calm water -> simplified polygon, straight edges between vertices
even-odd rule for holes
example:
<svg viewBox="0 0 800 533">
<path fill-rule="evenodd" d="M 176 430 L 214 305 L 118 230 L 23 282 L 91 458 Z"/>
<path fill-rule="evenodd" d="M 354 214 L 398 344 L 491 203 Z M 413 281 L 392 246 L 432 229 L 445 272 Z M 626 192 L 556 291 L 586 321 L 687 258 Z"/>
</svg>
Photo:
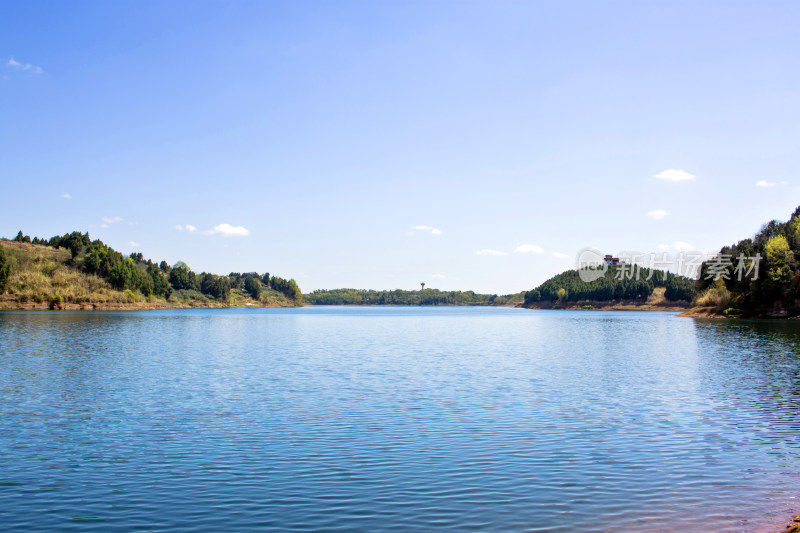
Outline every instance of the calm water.
<svg viewBox="0 0 800 533">
<path fill-rule="evenodd" d="M 800 504 L 800 398 L 800 323 L 709 321 L 676 318 L 670 313 L 578 312 L 466 308 L 324 308 L 281 310 L 212 310 L 124 313 L 0 313 L 0 529 L 53 531 L 210 530 L 412 530 L 571 531 L 576 527 L 607 531 L 760 531 L 783 522 Z"/>
</svg>

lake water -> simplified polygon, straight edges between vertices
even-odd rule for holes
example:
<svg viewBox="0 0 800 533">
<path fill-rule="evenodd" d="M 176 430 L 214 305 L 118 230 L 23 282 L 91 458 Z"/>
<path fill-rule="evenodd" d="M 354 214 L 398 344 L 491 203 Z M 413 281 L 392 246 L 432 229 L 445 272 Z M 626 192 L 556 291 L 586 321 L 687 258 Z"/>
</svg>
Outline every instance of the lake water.
<svg viewBox="0 0 800 533">
<path fill-rule="evenodd" d="M 761 531 L 779 526 L 800 506 L 800 326 L 799 322 L 717 321 L 676 318 L 672 313 L 543 311 L 485 308 L 399 308 L 315 307 L 299 309 L 221 310 L 109 313 L 0 313 L 0 530 L 109 531 L 389 530 L 598 531 Z"/>
</svg>

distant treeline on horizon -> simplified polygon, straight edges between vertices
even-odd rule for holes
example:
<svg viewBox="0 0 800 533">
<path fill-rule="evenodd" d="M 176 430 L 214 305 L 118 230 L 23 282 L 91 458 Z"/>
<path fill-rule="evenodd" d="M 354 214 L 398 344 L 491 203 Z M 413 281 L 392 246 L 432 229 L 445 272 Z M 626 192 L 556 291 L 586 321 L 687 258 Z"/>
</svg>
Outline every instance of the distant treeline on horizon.
<svg viewBox="0 0 800 533">
<path fill-rule="evenodd" d="M 470 291 L 441 291 L 437 289 L 427 289 L 412 291 L 398 289 L 379 291 L 375 290 L 341 289 L 326 290 L 322 289 L 304 295 L 305 302 L 312 305 L 387 305 L 410 306 L 442 306 L 446 305 L 461 306 L 495 306 L 514 305 L 522 302 L 522 293 L 509 295 L 481 294 Z"/>
</svg>

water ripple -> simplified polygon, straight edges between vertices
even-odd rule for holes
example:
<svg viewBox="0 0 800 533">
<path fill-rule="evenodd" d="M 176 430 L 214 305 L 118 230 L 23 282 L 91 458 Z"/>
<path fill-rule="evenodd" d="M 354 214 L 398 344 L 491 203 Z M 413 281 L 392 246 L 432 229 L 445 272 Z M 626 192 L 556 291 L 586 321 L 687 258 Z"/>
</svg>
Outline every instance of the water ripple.
<svg viewBox="0 0 800 533">
<path fill-rule="evenodd" d="M 800 477 L 800 324 L 784 322 L 680 320 L 664 313 L 577 313 L 500 309 L 308 308 L 285 310 L 200 310 L 141 313 L 0 313 L 0 529 L 40 531 L 267 530 L 395 531 L 440 529 L 490 531 L 763 531 L 778 525 L 795 509 Z"/>
</svg>

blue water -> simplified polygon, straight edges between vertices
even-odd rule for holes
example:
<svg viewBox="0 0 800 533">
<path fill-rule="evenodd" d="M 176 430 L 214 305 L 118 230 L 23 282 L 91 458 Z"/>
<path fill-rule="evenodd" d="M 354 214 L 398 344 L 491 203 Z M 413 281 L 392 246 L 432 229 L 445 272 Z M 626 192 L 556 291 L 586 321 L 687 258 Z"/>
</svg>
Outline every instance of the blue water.
<svg viewBox="0 0 800 533">
<path fill-rule="evenodd" d="M 36 531 L 104 531 L 397 530 L 571 531 L 578 527 L 601 531 L 759 531 L 779 525 L 800 507 L 800 331 L 797 322 L 711 321 L 677 318 L 670 313 L 534 311 L 516 309 L 315 307 L 266 310 L 198 310 L 132 313 L 0 313 L 0 529 Z"/>
</svg>

